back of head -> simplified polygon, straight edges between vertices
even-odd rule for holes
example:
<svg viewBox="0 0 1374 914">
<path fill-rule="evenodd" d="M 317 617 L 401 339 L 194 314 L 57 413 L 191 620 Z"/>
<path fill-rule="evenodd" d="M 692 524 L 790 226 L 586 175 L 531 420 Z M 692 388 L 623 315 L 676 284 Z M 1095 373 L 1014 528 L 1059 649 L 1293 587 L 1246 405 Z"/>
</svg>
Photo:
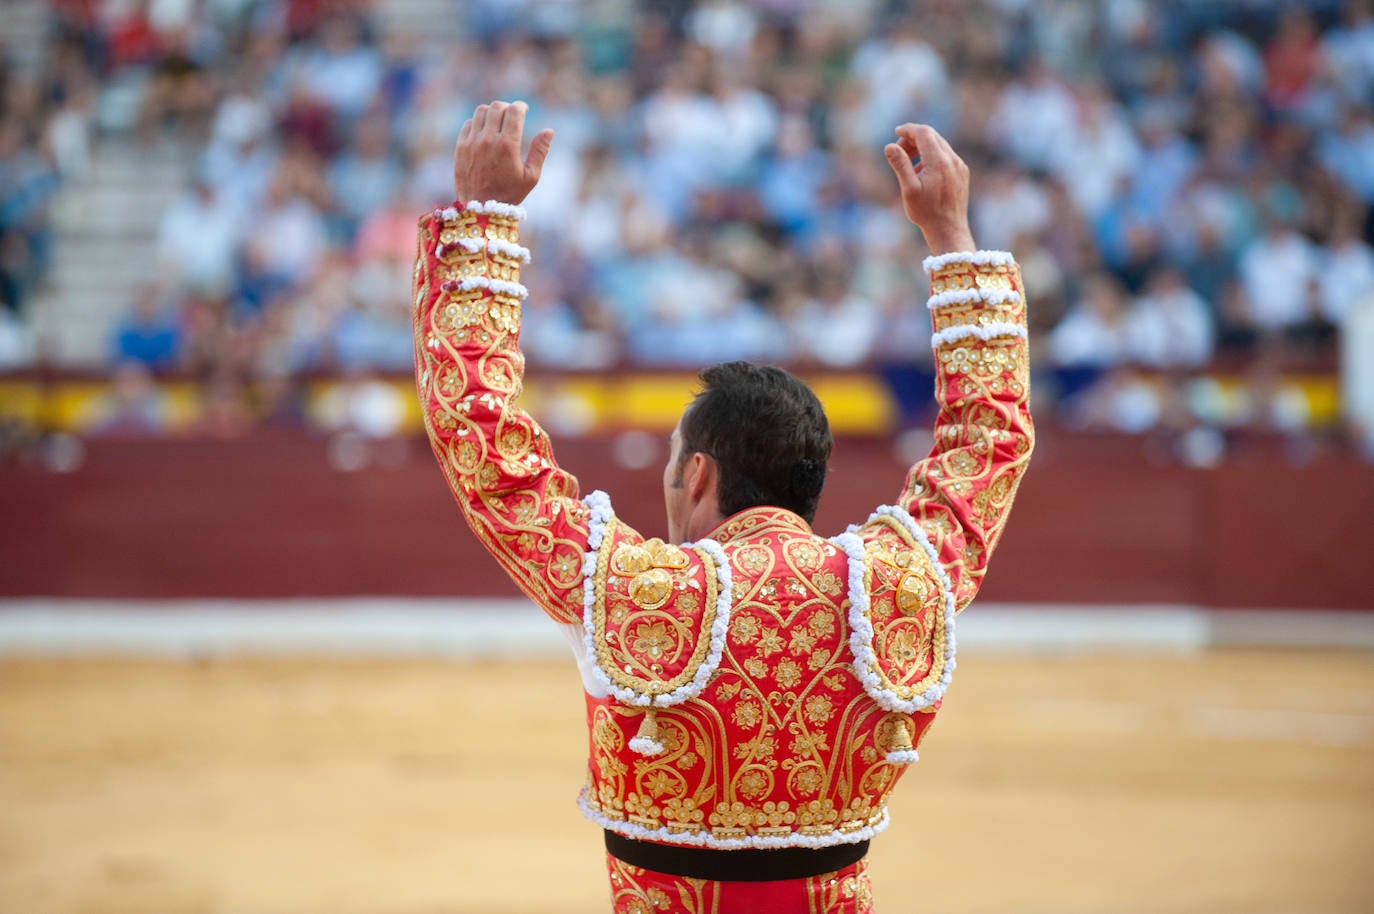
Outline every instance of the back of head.
<svg viewBox="0 0 1374 914">
<path fill-rule="evenodd" d="M 681 460 L 698 451 L 714 457 L 719 469 L 717 498 L 721 515 L 728 516 L 754 506 L 777 506 L 813 521 L 832 446 L 832 436 L 820 401 L 805 383 L 782 369 L 739 361 L 720 364 L 701 371 L 704 387 L 681 419 Z"/>
</svg>

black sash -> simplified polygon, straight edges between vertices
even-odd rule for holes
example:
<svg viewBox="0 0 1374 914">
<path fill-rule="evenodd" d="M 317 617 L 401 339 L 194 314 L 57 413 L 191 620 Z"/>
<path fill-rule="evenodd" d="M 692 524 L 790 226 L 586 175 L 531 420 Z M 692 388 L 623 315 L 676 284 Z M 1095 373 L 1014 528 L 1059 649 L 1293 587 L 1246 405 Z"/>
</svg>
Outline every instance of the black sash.
<svg viewBox="0 0 1374 914">
<path fill-rule="evenodd" d="M 660 873 L 715 881 L 738 882 L 778 881 L 812 877 L 841 870 L 865 858 L 869 848 L 869 840 L 817 848 L 793 847 L 773 849 L 747 849 L 735 850 L 667 845 L 631 839 L 605 829 L 605 847 L 611 855 L 630 865 Z"/>
</svg>

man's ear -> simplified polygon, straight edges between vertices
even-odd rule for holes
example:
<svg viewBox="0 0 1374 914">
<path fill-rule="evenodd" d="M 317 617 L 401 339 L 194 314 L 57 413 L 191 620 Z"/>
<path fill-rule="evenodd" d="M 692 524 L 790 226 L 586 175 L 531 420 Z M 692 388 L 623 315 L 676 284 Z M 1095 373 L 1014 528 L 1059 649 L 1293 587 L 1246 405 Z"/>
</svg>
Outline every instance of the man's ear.
<svg viewBox="0 0 1374 914">
<path fill-rule="evenodd" d="M 695 452 L 690 456 L 686 480 L 689 499 L 695 502 L 701 501 L 709 494 L 715 493 L 718 468 L 714 458 L 702 452 Z"/>
</svg>

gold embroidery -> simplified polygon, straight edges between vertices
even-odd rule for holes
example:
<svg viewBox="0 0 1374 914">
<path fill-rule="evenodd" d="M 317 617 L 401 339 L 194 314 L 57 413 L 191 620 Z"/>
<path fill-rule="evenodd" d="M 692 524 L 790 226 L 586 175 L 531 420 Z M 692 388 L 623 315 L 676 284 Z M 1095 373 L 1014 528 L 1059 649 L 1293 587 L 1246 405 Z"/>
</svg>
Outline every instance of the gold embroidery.
<svg viewBox="0 0 1374 914">
<path fill-rule="evenodd" d="M 810 654 L 815 647 L 817 636 L 808 628 L 799 628 L 794 630 L 788 648 L 793 655 L 803 656 Z"/>
<path fill-rule="evenodd" d="M 842 591 L 843 583 L 837 574 L 829 572 L 824 572 L 815 576 L 811 580 L 818 592 L 827 596 L 838 596 Z"/>
<path fill-rule="evenodd" d="M 772 566 L 773 558 L 770 550 L 762 546 L 749 545 L 736 550 L 732 558 L 736 567 L 745 572 L 752 575 L 760 575 Z"/>
<path fill-rule="evenodd" d="M 868 528 L 887 531 L 886 537 L 868 541 L 866 551 L 875 570 L 870 616 L 875 632 L 873 647 L 877 663 L 876 672 L 883 686 L 905 701 L 924 693 L 942 680 L 945 666 L 946 623 L 943 600 L 934 598 L 938 593 L 928 555 L 918 545 L 904 526 L 889 515 L 883 515 Z M 896 572 L 901 572 L 894 585 L 887 584 Z"/>
<path fill-rule="evenodd" d="M 776 628 L 772 628 L 764 627 L 758 642 L 758 649 L 760 654 L 765 657 L 782 650 L 784 643 Z"/>
<path fill-rule="evenodd" d="M 656 539 L 641 543 L 626 540 L 615 547 L 606 559 L 604 548 L 593 572 L 593 636 L 598 666 L 615 685 L 646 696 L 668 693 L 692 681 L 709 654 L 711 631 L 717 615 L 718 580 L 711 555 L 697 548 L 698 562 L 693 566 L 687 552 Z M 678 589 L 704 590 L 699 617 L 692 613 L 670 613 L 665 609 Z M 611 519 L 604 534 L 614 542 L 621 526 Z M 633 607 L 623 605 L 627 597 Z"/>
<path fill-rule="evenodd" d="M 810 797 L 819 792 L 824 782 L 823 770 L 819 764 L 814 762 L 806 762 L 795 767 L 788 779 L 788 787 L 795 795 L 803 797 Z"/>
<path fill-rule="evenodd" d="M 673 645 L 674 639 L 668 634 L 665 624 L 661 622 L 653 622 L 640 625 L 632 634 L 634 651 L 657 658 Z"/>
<path fill-rule="evenodd" d="M 819 548 L 813 543 L 803 538 L 789 541 L 785 548 L 785 553 L 796 569 L 802 572 L 814 572 L 820 568 L 822 561 L 822 554 Z"/>
<path fill-rule="evenodd" d="M 810 696 L 804 703 L 804 713 L 808 721 L 817 726 L 824 726 L 834 714 L 834 704 L 827 696 L 818 694 Z"/>
<path fill-rule="evenodd" d="M 759 635 L 759 623 L 755 617 L 736 612 L 731 619 L 730 632 L 732 640 L 742 644 L 748 644 L 754 641 Z"/>
<path fill-rule="evenodd" d="M 774 679 L 783 689 L 792 689 L 800 683 L 802 676 L 800 667 L 795 661 L 788 659 L 780 661 L 774 669 Z"/>
<path fill-rule="evenodd" d="M 630 583 L 629 592 L 632 600 L 643 609 L 657 609 L 667 602 L 672 592 L 672 579 L 664 569 L 655 568 L 636 576 Z"/>
<path fill-rule="evenodd" d="M 759 705 L 751 701 L 745 701 L 737 705 L 733 712 L 733 720 L 739 727 L 751 729 L 758 726 L 762 718 Z"/>
<path fill-rule="evenodd" d="M 896 593 L 896 600 L 898 608 L 904 613 L 916 613 L 924 608 L 931 588 L 925 576 L 913 573 L 906 573 L 900 580 Z"/>
</svg>

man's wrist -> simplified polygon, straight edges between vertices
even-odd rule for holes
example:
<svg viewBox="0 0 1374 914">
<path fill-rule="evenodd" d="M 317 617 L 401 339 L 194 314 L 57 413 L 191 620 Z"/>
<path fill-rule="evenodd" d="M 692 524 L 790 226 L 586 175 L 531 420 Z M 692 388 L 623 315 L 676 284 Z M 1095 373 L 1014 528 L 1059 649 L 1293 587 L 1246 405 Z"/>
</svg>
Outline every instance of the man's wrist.
<svg viewBox="0 0 1374 914">
<path fill-rule="evenodd" d="M 966 225 L 937 230 L 927 230 L 923 226 L 922 230 L 931 254 L 936 256 L 954 252 L 971 252 L 977 249 L 970 229 Z"/>
</svg>

